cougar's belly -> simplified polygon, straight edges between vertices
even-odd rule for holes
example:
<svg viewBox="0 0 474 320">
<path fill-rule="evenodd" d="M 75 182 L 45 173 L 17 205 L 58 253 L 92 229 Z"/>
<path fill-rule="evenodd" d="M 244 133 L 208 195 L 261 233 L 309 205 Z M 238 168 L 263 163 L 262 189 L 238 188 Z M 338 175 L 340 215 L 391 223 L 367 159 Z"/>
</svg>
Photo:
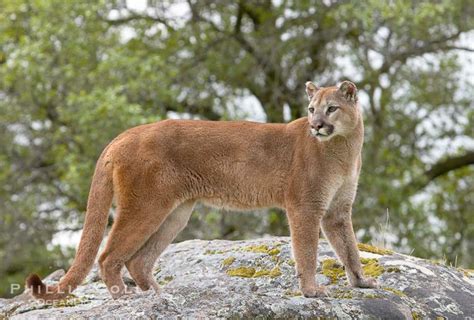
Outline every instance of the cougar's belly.
<svg viewBox="0 0 474 320">
<path fill-rule="evenodd" d="M 283 207 L 281 196 L 274 191 L 264 190 L 266 191 L 244 192 L 229 194 L 224 194 L 200 197 L 198 200 L 204 204 L 216 208 L 237 211 L 245 211 L 273 207 Z"/>
</svg>

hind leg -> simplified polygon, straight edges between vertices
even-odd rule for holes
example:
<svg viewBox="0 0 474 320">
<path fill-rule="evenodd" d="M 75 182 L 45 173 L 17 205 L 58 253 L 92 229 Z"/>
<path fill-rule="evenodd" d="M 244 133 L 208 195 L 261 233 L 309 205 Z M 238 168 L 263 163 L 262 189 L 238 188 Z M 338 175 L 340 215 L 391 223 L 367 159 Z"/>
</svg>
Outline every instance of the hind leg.
<svg viewBox="0 0 474 320">
<path fill-rule="evenodd" d="M 126 293 L 126 288 L 121 275 L 121 271 L 124 265 L 146 242 L 153 233 L 157 231 L 159 227 L 174 208 L 172 203 L 167 202 L 155 203 L 146 199 L 136 199 L 131 203 L 127 203 L 127 205 L 119 204 L 117 217 L 114 223 L 104 250 L 99 259 L 99 264 L 102 277 L 107 287 L 113 298 L 117 298 Z"/>
<path fill-rule="evenodd" d="M 159 286 L 153 276 L 153 270 L 154 264 L 157 259 L 170 243 L 174 240 L 177 235 L 187 224 L 191 215 L 195 202 L 192 200 L 183 203 L 176 208 L 166 219 L 159 228 L 148 240 L 143 247 L 138 250 L 128 262 L 126 262 L 126 266 L 130 274 L 138 286 L 144 291 L 148 290 L 152 287 L 159 294 Z"/>
</svg>

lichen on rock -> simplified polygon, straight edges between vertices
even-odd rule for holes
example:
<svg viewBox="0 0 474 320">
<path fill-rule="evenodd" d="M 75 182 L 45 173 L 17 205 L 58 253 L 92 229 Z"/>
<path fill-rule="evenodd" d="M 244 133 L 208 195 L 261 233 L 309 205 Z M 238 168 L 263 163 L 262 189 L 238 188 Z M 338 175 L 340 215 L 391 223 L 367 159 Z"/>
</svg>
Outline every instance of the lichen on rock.
<svg viewBox="0 0 474 320">
<path fill-rule="evenodd" d="M 326 259 L 322 261 L 322 273 L 331 280 L 331 283 L 336 283 L 339 279 L 345 275 L 345 272 L 342 265 L 335 259 L 329 258 L 331 259 Z"/>
<path fill-rule="evenodd" d="M 336 283 L 340 279 L 345 276 L 345 271 L 343 266 L 340 262 L 335 259 L 330 258 L 322 260 L 322 273 L 331 280 L 331 283 Z M 373 258 L 361 258 L 362 267 L 364 272 L 364 275 L 377 278 L 383 273 L 385 272 L 385 268 L 379 264 L 378 260 Z"/>
<path fill-rule="evenodd" d="M 407 295 L 404 293 L 400 290 L 394 289 L 396 288 L 387 287 L 383 287 L 382 289 L 390 292 L 400 297 L 404 297 Z"/>
<path fill-rule="evenodd" d="M 385 268 L 379 264 L 379 263 L 377 259 L 361 259 L 362 261 L 363 266 L 362 268 L 365 276 L 373 277 L 376 278 L 380 276 L 381 274 L 385 272 Z"/>
<path fill-rule="evenodd" d="M 273 278 L 280 276 L 282 274 L 280 269 L 278 265 L 273 268 L 269 270 L 270 269 L 256 269 L 252 267 L 239 267 L 231 269 L 229 269 L 225 272 L 230 276 L 234 276 L 248 278 L 254 278 L 263 277 L 267 276 Z"/>
<path fill-rule="evenodd" d="M 229 269 L 225 272 L 230 276 L 232 276 L 241 277 L 250 278 L 254 276 L 256 272 L 256 269 L 252 267 L 245 267 L 241 266 L 243 267 L 232 268 L 234 269 Z"/>
<path fill-rule="evenodd" d="M 225 267 L 229 266 L 235 261 L 235 257 L 231 256 L 231 257 L 226 258 L 222 261 L 222 265 Z"/>
<path fill-rule="evenodd" d="M 272 256 L 277 255 L 280 253 L 280 249 L 274 246 L 262 245 L 252 245 L 241 248 L 244 251 L 258 253 L 264 253 Z"/>
<path fill-rule="evenodd" d="M 358 243 L 358 247 L 360 251 L 363 251 L 381 255 L 389 255 L 393 254 L 393 251 L 388 249 L 382 248 L 377 247 L 369 244 L 362 243 Z"/>
</svg>

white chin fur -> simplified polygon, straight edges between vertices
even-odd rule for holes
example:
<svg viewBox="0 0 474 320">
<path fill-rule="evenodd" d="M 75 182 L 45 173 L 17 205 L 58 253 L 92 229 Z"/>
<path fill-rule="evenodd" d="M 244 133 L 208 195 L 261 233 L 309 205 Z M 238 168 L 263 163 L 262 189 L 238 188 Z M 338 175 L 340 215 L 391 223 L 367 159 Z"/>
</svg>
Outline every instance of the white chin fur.
<svg viewBox="0 0 474 320">
<path fill-rule="evenodd" d="M 312 135 L 317 136 L 329 136 L 326 130 L 323 127 L 321 130 L 317 131 L 316 129 L 312 128 L 311 127 L 310 131 Z"/>
<path fill-rule="evenodd" d="M 330 139 L 330 136 L 325 135 L 321 132 L 316 131 L 315 129 L 311 128 L 310 131 L 311 135 L 321 141 L 326 141 Z"/>
</svg>

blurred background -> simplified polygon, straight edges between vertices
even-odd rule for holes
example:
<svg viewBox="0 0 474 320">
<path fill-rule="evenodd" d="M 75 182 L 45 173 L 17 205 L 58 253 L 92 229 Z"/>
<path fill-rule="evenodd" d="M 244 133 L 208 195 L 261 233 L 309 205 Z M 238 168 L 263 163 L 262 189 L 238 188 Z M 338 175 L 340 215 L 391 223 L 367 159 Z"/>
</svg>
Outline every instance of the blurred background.
<svg viewBox="0 0 474 320">
<path fill-rule="evenodd" d="M 366 126 L 363 169 L 353 215 L 354 225 L 359 240 L 455 266 L 474 267 L 474 54 L 474 17 L 472 1 L 329 1 L 242 0 L 238 1 L 124 1 L 0 0 L 0 296 L 9 296 L 10 283 L 22 283 L 29 272 L 34 271 L 44 275 L 70 264 L 80 234 L 93 169 L 100 152 L 113 137 L 130 127 L 167 118 L 184 118 L 218 120 L 243 119 L 265 122 L 288 122 L 305 115 L 307 103 L 303 84 L 310 79 L 322 87 L 348 79 L 357 83 Z M 198 206 L 188 226 L 177 239 L 240 239 L 289 234 L 284 213 L 278 210 L 222 214 L 214 209 Z"/>
</svg>

